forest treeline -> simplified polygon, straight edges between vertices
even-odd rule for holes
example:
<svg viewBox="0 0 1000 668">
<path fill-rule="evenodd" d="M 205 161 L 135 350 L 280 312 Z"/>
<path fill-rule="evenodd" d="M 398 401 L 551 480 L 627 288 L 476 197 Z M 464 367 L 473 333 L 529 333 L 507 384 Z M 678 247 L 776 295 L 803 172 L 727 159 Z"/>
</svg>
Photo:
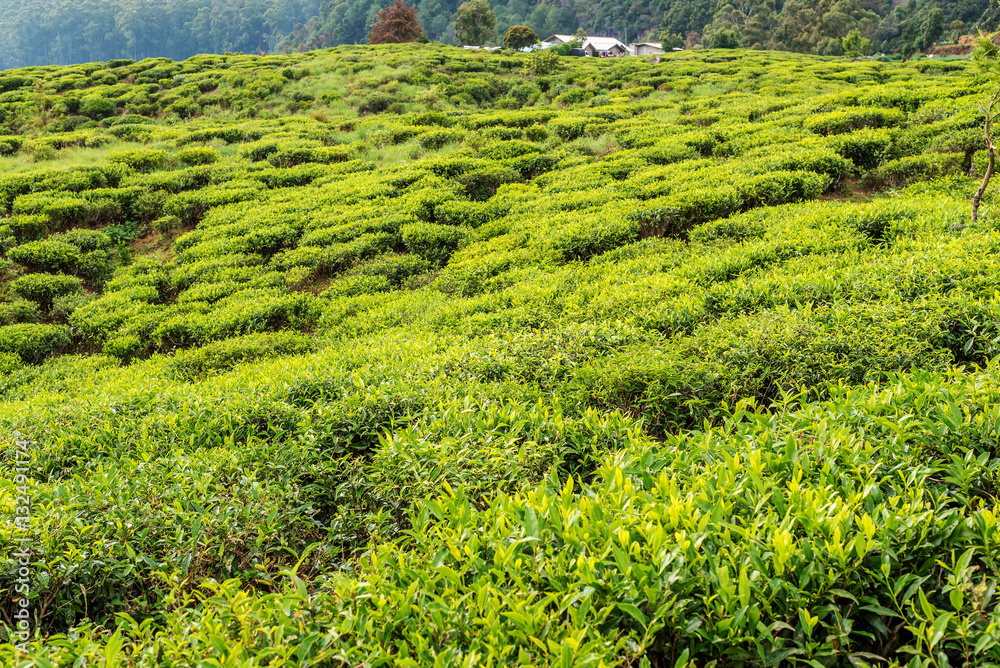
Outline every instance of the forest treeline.
<svg viewBox="0 0 1000 668">
<path fill-rule="evenodd" d="M 615 36 L 622 40 L 657 39 L 679 44 L 772 49 L 840 56 L 843 52 L 842 39 L 854 28 L 869 39 L 872 53 L 911 53 L 941 41 L 982 30 L 995 30 L 1000 22 L 1000 5 L 990 0 L 961 0 L 957 2 L 872 0 L 633 0 L 629 3 L 618 0 L 491 0 L 500 37 L 512 25 L 527 24 L 541 36 L 557 33 L 573 33 L 582 28 L 586 33 Z M 302 50 L 364 41 L 378 5 L 370 0 L 330 0 L 322 4 L 316 19 L 297 27 L 282 45 L 283 49 Z M 416 0 L 420 23 L 431 40 L 454 41 L 453 19 L 461 0 Z"/>
<path fill-rule="evenodd" d="M 179 60 L 198 53 L 298 51 L 366 41 L 377 14 L 391 0 L 100 0 L 5 0 L 0 7 L 0 68 L 163 56 Z M 869 53 L 909 53 L 980 30 L 995 30 L 1000 24 L 1000 5 L 990 0 L 961 0 L 957 2 L 872 0 L 633 0 L 630 4 L 614 0 L 493 0 L 498 38 L 512 25 L 527 24 L 540 35 L 578 32 L 616 36 L 623 40 L 660 39 L 676 44 L 774 49 L 828 55 L 842 55 L 842 39 L 855 28 L 869 40 Z M 430 40 L 455 43 L 454 18 L 461 0 L 415 0 L 420 22 Z"/>
<path fill-rule="evenodd" d="M 178 60 L 200 53 L 248 52 L 273 52 L 279 43 L 296 25 L 305 23 L 318 12 L 322 0 L 1 0 L 0 5 L 0 69 L 37 65 L 58 65 L 126 58 L 167 57 Z"/>
</svg>

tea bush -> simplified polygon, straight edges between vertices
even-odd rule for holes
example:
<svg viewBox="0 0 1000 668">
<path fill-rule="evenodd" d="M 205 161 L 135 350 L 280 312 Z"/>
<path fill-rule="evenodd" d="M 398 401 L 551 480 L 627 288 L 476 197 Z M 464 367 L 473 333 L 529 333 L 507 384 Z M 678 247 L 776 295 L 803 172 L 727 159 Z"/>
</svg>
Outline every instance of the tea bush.
<svg viewBox="0 0 1000 668">
<path fill-rule="evenodd" d="M 48 239 L 23 244 L 13 248 L 7 254 L 10 259 L 33 271 L 45 271 L 56 272 L 73 270 L 77 267 L 80 257 L 80 252 L 77 247 L 69 243 Z"/>
<path fill-rule="evenodd" d="M 54 299 L 61 296 L 79 291 L 82 283 L 80 279 L 72 276 L 54 274 L 32 273 L 18 278 L 10 283 L 9 288 L 13 293 L 26 300 L 34 302 L 45 308 L 50 307 Z"/>
<path fill-rule="evenodd" d="M 856 110 L 838 111 L 815 115 L 805 120 L 803 125 L 806 129 L 823 135 L 840 134 L 857 130 L 863 128 L 872 128 L 895 127 L 904 122 L 906 116 L 903 111 L 896 109 L 865 108 Z"/>
<path fill-rule="evenodd" d="M 180 150 L 174 154 L 175 159 L 184 164 L 189 165 L 202 165 L 216 163 L 219 159 L 219 153 L 214 149 L 207 147 L 188 146 Z"/>
<path fill-rule="evenodd" d="M 17 355 L 23 362 L 31 364 L 39 362 L 50 355 L 66 347 L 70 342 L 69 330 L 65 327 L 43 324 L 13 324 L 0 327 L 0 352 Z"/>
<path fill-rule="evenodd" d="M 862 180 L 862 184 L 869 187 L 884 188 L 898 188 L 920 180 L 954 174 L 961 173 L 963 157 L 961 154 L 926 154 L 922 155 L 906 157 L 889 161 L 881 165 L 876 169 L 865 174 Z"/>
<path fill-rule="evenodd" d="M 148 172 L 160 168 L 166 163 L 167 155 L 164 151 L 152 149 L 132 149 L 134 150 L 112 152 L 108 157 L 109 162 L 126 165 L 135 170 L 141 172 Z"/>
<path fill-rule="evenodd" d="M 0 302 L 0 325 L 9 325 L 23 323 L 34 323 L 40 320 L 42 316 L 38 304 L 32 301 L 20 300 L 21 299 L 8 302 Z"/>
<path fill-rule="evenodd" d="M 466 237 L 466 233 L 461 229 L 448 225 L 439 225 L 431 223 L 413 223 L 402 227 L 400 231 L 402 240 L 408 251 L 424 258 L 435 264 L 444 264 L 453 252 Z"/>
<path fill-rule="evenodd" d="M 238 364 L 268 358 L 285 356 L 310 352 L 316 347 L 311 338 L 284 332 L 274 334 L 254 334 L 229 339 L 177 354 L 170 363 L 174 372 L 185 378 L 201 378 L 210 373 L 219 373 L 233 368 Z"/>
<path fill-rule="evenodd" d="M 0 95 L 0 396 L 0 497 L 12 517 L 25 499 L 16 468 L 27 468 L 31 522 L 6 524 L 0 543 L 30 538 L 32 636 L 21 653 L 13 630 L 22 564 L 6 552 L 0 575 L 0 665 L 355 665 L 986 666 L 998 663 L 996 489 L 1000 335 L 1000 244 L 990 191 L 976 225 L 968 222 L 968 200 L 984 164 L 975 105 L 989 87 L 957 61 L 873 62 L 738 49 L 673 51 L 653 60 L 564 58 L 550 74 L 523 72 L 532 55 L 402 44 L 345 46 L 296 54 L 206 56 L 11 71 L 23 83 Z M 30 443 L 28 466 L 18 464 L 15 430 Z"/>
</svg>

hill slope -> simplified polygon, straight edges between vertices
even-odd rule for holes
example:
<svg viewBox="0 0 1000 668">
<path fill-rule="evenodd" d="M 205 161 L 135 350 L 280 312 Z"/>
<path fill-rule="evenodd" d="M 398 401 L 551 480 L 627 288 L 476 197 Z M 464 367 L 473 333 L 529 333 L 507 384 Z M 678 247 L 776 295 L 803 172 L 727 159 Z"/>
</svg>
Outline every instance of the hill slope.
<svg viewBox="0 0 1000 668">
<path fill-rule="evenodd" d="M 366 42 L 377 12 L 388 0 L 104 0 L 6 0 L 0 7 L 0 69 L 162 56 L 179 59 L 202 53 L 242 52 L 260 54 L 297 51 Z M 735 4 L 710 0 L 638 0 L 628 5 L 608 0 L 496 0 L 491 4 L 497 15 L 499 37 L 512 25 L 528 24 L 541 36 L 578 30 L 632 39 L 653 37 L 660 32 L 712 46 L 731 45 L 841 56 L 843 37 L 856 28 L 871 39 L 871 53 L 911 53 L 929 48 L 933 43 L 1000 27 L 1000 7 L 985 0 L 941 4 L 930 0 L 890 3 L 872 0 L 819 0 L 779 2 L 756 0 Z M 420 0 L 416 4 L 421 24 L 431 39 L 454 43 L 453 21 L 460 0 Z M 962 22 L 956 30 L 951 27 L 954 21 Z"/>
<path fill-rule="evenodd" d="M 772 665 L 796 659 L 816 665 L 997 663 L 997 529 L 1000 270 L 993 195 L 978 225 L 967 227 L 968 199 L 983 163 L 975 102 L 992 89 L 959 62 L 921 61 L 898 65 L 743 51 L 684 53 L 657 62 L 568 59 L 549 75 L 525 76 L 526 57 L 406 45 L 340 48 L 288 57 L 212 56 L 5 72 L 0 166 L 2 499 L 9 515 L 27 518 L 3 528 L 2 614 L 13 621 L 27 580 L 34 659 L 60 665 L 529 665 Z M 0 644 L 3 665 L 18 665 L 15 648 Z"/>
<path fill-rule="evenodd" d="M 908 55 L 931 47 L 940 40 L 956 40 L 960 35 L 995 30 L 1000 26 L 1000 8 L 986 0 L 971 0 L 959 3 L 938 3 L 931 0 L 911 0 L 902 4 L 869 0 L 791 0 L 787 2 L 761 0 L 733 3 L 710 0 L 640 0 L 627 4 L 606 0 L 570 0 L 564 3 L 541 0 L 495 0 L 490 3 L 497 17 L 498 38 L 512 25 L 530 25 L 541 38 L 554 33 L 574 34 L 581 28 L 590 34 L 608 35 L 631 40 L 675 36 L 678 42 L 704 43 L 708 46 L 738 46 L 830 55 L 843 55 L 842 39 L 855 28 L 871 40 L 871 53 L 900 53 Z M 308 23 L 299 25 L 279 46 L 284 50 L 309 49 L 366 42 L 373 16 L 371 4 L 362 0 L 328 0 Z M 454 43 L 453 20 L 460 0 L 421 0 L 415 3 L 422 26 L 431 39 Z"/>
</svg>

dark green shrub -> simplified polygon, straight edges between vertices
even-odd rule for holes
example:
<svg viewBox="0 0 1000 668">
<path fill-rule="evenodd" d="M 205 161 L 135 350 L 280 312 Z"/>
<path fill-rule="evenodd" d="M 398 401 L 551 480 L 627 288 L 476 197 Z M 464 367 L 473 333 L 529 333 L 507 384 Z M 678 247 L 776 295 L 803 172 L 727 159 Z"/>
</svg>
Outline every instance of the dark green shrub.
<svg viewBox="0 0 1000 668">
<path fill-rule="evenodd" d="M 454 179 L 463 185 L 469 198 L 476 201 L 484 201 L 493 196 L 501 185 L 509 183 L 516 183 L 522 180 L 519 173 L 510 168 L 497 165 L 481 167 L 464 173 Z"/>
<path fill-rule="evenodd" d="M 151 190 L 162 191 L 173 193 L 209 186 L 213 180 L 214 168 L 210 165 L 199 165 L 177 170 L 163 171 L 132 178 L 128 182 L 141 184 L 147 199 L 162 195 L 162 193 L 151 192 Z"/>
<path fill-rule="evenodd" d="M 443 112 L 433 111 L 428 111 L 412 116 L 408 116 L 409 122 L 416 126 L 429 126 L 452 127 L 455 123 L 455 119 Z"/>
<path fill-rule="evenodd" d="M 565 141 L 572 141 L 584 135 L 588 124 L 593 120 L 585 117 L 568 117 L 560 116 L 549 122 L 549 127 L 557 136 Z"/>
<path fill-rule="evenodd" d="M 162 234 L 167 234 L 183 228 L 183 222 L 176 215 L 167 215 L 152 221 L 153 228 Z"/>
<path fill-rule="evenodd" d="M 552 253 L 557 261 L 575 261 L 586 260 L 592 257 L 631 243 L 638 239 L 641 225 L 638 221 L 618 218 L 597 218 L 585 217 L 579 221 L 563 226 L 546 240 L 545 245 Z"/>
<path fill-rule="evenodd" d="M 893 141 L 890 131 L 883 129 L 865 129 L 838 136 L 834 144 L 839 154 L 852 161 L 857 168 L 863 170 L 871 170 L 877 167 L 890 156 Z"/>
<path fill-rule="evenodd" d="M 82 282 L 79 278 L 61 274 L 31 273 L 20 277 L 11 282 L 9 287 L 12 292 L 25 300 L 36 303 L 44 309 L 48 309 L 56 297 L 79 292 Z"/>
<path fill-rule="evenodd" d="M 13 215 L 5 221 L 9 227 L 11 232 L 20 244 L 29 241 L 39 240 L 47 236 L 51 230 L 49 218 L 43 215 Z"/>
<path fill-rule="evenodd" d="M 890 200 L 863 207 L 845 216 L 845 224 L 853 228 L 870 241 L 881 242 L 890 240 L 902 226 L 914 220 L 917 215 L 917 211 L 894 200 Z"/>
<path fill-rule="evenodd" d="M 964 154 L 926 154 L 906 157 L 884 163 L 877 168 L 865 174 L 860 183 L 863 187 L 876 188 L 898 188 L 921 180 L 935 178 L 950 174 L 962 174 L 962 166 L 965 158 Z"/>
<path fill-rule="evenodd" d="M 168 193 L 158 190 L 144 190 L 132 201 L 130 214 L 132 219 L 144 222 L 149 222 L 161 216 L 168 197 Z"/>
<path fill-rule="evenodd" d="M 269 154 L 266 161 L 278 168 L 286 168 L 305 163 L 316 162 L 315 148 L 306 147 L 284 147 Z"/>
<path fill-rule="evenodd" d="M 373 294 L 390 291 L 396 287 L 386 276 L 366 275 L 345 275 L 332 283 L 320 296 L 324 298 L 351 297 L 367 294 Z"/>
<path fill-rule="evenodd" d="M 105 98 L 98 95 L 90 95 L 83 98 L 81 102 L 80 111 L 82 115 L 94 120 L 101 120 L 115 114 L 116 108 L 115 100 Z"/>
<path fill-rule="evenodd" d="M 529 106 L 538 100 L 542 92 L 538 85 L 533 82 L 526 82 L 512 87 L 509 93 L 510 97 L 514 99 L 519 106 Z"/>
<path fill-rule="evenodd" d="M 697 158 L 701 156 L 693 147 L 685 143 L 679 142 L 662 142 L 652 146 L 641 150 L 640 155 L 651 163 L 663 165 Z"/>
<path fill-rule="evenodd" d="M 74 229 L 52 238 L 55 240 L 64 241 L 75 246 L 82 252 L 89 252 L 101 249 L 109 249 L 114 245 L 110 236 L 104 231 L 81 229 Z"/>
<path fill-rule="evenodd" d="M 0 325 L 9 325 L 21 323 L 34 323 L 39 321 L 42 316 L 37 302 L 21 299 L 8 302 L 0 302 Z"/>
<path fill-rule="evenodd" d="M 560 106 L 566 106 L 583 102 L 593 97 L 594 95 L 593 91 L 575 88 L 561 93 L 554 98 L 553 103 Z"/>
<path fill-rule="evenodd" d="M 137 114 L 127 114 L 122 116 L 105 120 L 102 124 L 108 127 L 119 127 L 133 125 L 151 125 L 155 123 L 153 119 Z"/>
<path fill-rule="evenodd" d="M 219 153 L 215 149 L 208 147 L 196 147 L 192 146 L 183 148 L 174 154 L 175 159 L 183 164 L 190 165 L 202 165 L 211 164 L 217 162 L 219 158 Z"/>
<path fill-rule="evenodd" d="M 500 215 L 495 206 L 488 202 L 470 202 L 458 200 L 451 200 L 438 204 L 434 209 L 434 219 L 439 223 L 449 225 L 459 225 L 471 227 L 477 227 L 495 219 Z"/>
<path fill-rule="evenodd" d="M 31 364 L 37 364 L 50 355 L 60 351 L 70 344 L 69 328 L 64 326 L 37 324 L 17 324 L 13 325 L 0 326 L 0 353 L 10 353 L 19 356 L 24 363 Z"/>
<path fill-rule="evenodd" d="M 113 135 L 107 134 L 99 134 L 88 137 L 85 141 L 85 146 L 88 148 L 99 148 L 112 143 L 117 140 Z"/>
<path fill-rule="evenodd" d="M 420 134 L 417 140 L 420 145 L 426 149 L 438 149 L 448 143 L 461 141 L 465 134 L 457 130 L 441 129 L 433 129 Z"/>
<path fill-rule="evenodd" d="M 24 87 L 28 86 L 35 81 L 29 77 L 13 75 L 7 75 L 5 76 L 0 76 L 0 92 L 12 91 Z"/>
<path fill-rule="evenodd" d="M 373 91 L 364 96 L 358 106 L 358 110 L 360 114 L 376 114 L 386 111 L 396 99 L 390 94 L 378 91 Z"/>
<path fill-rule="evenodd" d="M 280 146 L 279 142 L 272 140 L 261 140 L 240 148 L 240 154 L 250 160 L 256 162 L 264 160 L 269 156 L 279 150 Z"/>
<path fill-rule="evenodd" d="M 517 172 L 524 180 L 529 180 L 556 168 L 563 156 L 554 152 L 533 152 L 516 157 L 504 159 L 503 164 Z"/>
<path fill-rule="evenodd" d="M 540 152 L 543 148 L 533 143 L 518 140 L 511 140 L 507 141 L 496 141 L 486 144 L 480 151 L 481 156 L 488 159 L 500 160 L 507 159 Z"/>
<path fill-rule="evenodd" d="M 133 149 L 125 151 L 116 151 L 109 154 L 107 158 L 109 162 L 123 164 L 140 172 L 149 172 L 163 167 L 166 163 L 168 155 L 165 151 L 154 149 Z"/>
<path fill-rule="evenodd" d="M 166 203 L 163 210 L 163 214 L 177 216 L 186 226 L 196 223 L 205 213 L 211 207 L 248 200 L 255 198 L 260 190 L 260 182 L 241 182 L 235 181 L 222 186 L 210 186 L 199 190 L 180 193 L 170 198 Z"/>
<path fill-rule="evenodd" d="M 403 255 L 388 253 L 376 257 L 357 266 L 350 270 L 349 275 L 384 276 L 391 284 L 397 286 L 402 284 L 406 279 L 431 269 L 433 265 L 428 260 L 416 255 Z"/>
<path fill-rule="evenodd" d="M 817 197 L 825 191 L 832 181 L 830 176 L 800 171 L 783 171 L 752 177 L 738 183 L 737 188 L 745 209 L 761 206 L 773 206 Z"/>
<path fill-rule="evenodd" d="M 400 231 L 403 242 L 409 252 L 416 254 L 435 264 L 444 264 L 451 255 L 467 236 L 465 231 L 450 225 L 444 225 L 421 222 L 403 226 Z"/>
<path fill-rule="evenodd" d="M 307 353 L 317 347 L 313 338 L 290 332 L 250 334 L 209 344 L 199 348 L 177 353 L 169 366 L 179 376 L 186 379 L 198 378 L 213 374 L 224 372 L 242 363 L 263 359 Z"/>
<path fill-rule="evenodd" d="M 543 125 L 532 125 L 525 128 L 524 133 L 525 138 L 534 142 L 542 142 L 548 139 L 550 135 L 549 131 Z"/>
<path fill-rule="evenodd" d="M 354 150 L 347 146 L 335 146 L 314 148 L 304 147 L 284 147 L 268 155 L 267 161 L 274 166 L 283 169 L 307 163 L 320 163 L 327 164 L 346 161 L 351 159 Z"/>
<path fill-rule="evenodd" d="M 61 228 L 90 225 L 99 222 L 108 222 L 115 217 L 119 211 L 113 202 L 94 203 L 81 198 L 60 197 L 52 199 L 41 211 L 49 217 L 54 228 Z"/>
<path fill-rule="evenodd" d="M 26 243 L 11 249 L 8 253 L 8 258 L 32 271 L 62 272 L 74 269 L 79 262 L 80 252 L 76 246 L 65 242 L 47 239 Z"/>
<path fill-rule="evenodd" d="M 68 322 L 71 315 L 79 308 L 93 301 L 97 298 L 95 295 L 83 292 L 75 292 L 59 296 L 53 299 L 50 311 L 50 316 L 53 321 L 64 323 Z"/>
<path fill-rule="evenodd" d="M 235 293 L 220 300 L 211 313 L 200 319 L 183 314 L 160 325 L 154 335 L 161 349 L 171 349 L 193 343 L 213 341 L 256 332 L 284 329 L 297 329 L 311 326 L 318 315 L 318 305 L 311 294 L 287 294 L 272 290 L 251 289 Z"/>
<path fill-rule="evenodd" d="M 719 188 L 692 190 L 645 202 L 630 214 L 631 218 L 641 224 L 641 236 L 680 236 L 696 224 L 716 218 L 724 217 L 738 210 L 742 205 L 742 200 L 736 188 L 723 186 Z"/>
<path fill-rule="evenodd" d="M 123 363 L 127 363 L 137 356 L 141 355 L 144 347 L 138 336 L 130 334 L 114 337 L 104 342 L 101 351 L 104 354 L 117 359 Z"/>
<path fill-rule="evenodd" d="M 24 139 L 20 137 L 8 135 L 0 135 L 0 156 L 6 156 L 15 154 L 21 149 L 24 144 Z"/>
<path fill-rule="evenodd" d="M 807 118 L 803 124 L 806 129 L 823 135 L 840 134 L 864 128 L 872 128 L 895 127 L 905 122 L 906 113 L 898 109 L 859 108 L 845 111 L 836 111 L 817 115 Z"/>
<path fill-rule="evenodd" d="M 689 238 L 693 241 L 709 242 L 720 239 L 732 239 L 738 241 L 761 238 L 765 237 L 768 230 L 768 215 L 759 211 L 750 211 L 720 220 L 716 220 L 700 225 L 692 230 Z"/>
</svg>

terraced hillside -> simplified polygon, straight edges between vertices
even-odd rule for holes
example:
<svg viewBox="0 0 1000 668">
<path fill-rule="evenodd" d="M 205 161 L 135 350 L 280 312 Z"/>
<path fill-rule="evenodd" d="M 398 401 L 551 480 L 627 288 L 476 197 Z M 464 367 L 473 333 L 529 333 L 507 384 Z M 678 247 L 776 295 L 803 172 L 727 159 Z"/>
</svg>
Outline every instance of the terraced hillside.
<svg viewBox="0 0 1000 668">
<path fill-rule="evenodd" d="M 0 427 L 4 512 L 26 520 L 3 525 L 0 613 L 7 629 L 0 664 L 25 666 L 876 666 L 986 666 L 1000 664 L 998 484 L 1000 419 L 1000 231 L 990 194 L 977 224 L 969 226 L 969 198 L 985 165 L 978 103 L 996 87 L 959 60 L 890 65 L 761 52 L 685 52 L 661 61 L 566 59 L 548 74 L 537 60 L 430 46 L 347 47 L 286 57 L 218 56 L 9 71 L 0 76 L 0 211 Z M 23 597 L 30 612 L 30 642 L 13 636 Z"/>
</svg>

